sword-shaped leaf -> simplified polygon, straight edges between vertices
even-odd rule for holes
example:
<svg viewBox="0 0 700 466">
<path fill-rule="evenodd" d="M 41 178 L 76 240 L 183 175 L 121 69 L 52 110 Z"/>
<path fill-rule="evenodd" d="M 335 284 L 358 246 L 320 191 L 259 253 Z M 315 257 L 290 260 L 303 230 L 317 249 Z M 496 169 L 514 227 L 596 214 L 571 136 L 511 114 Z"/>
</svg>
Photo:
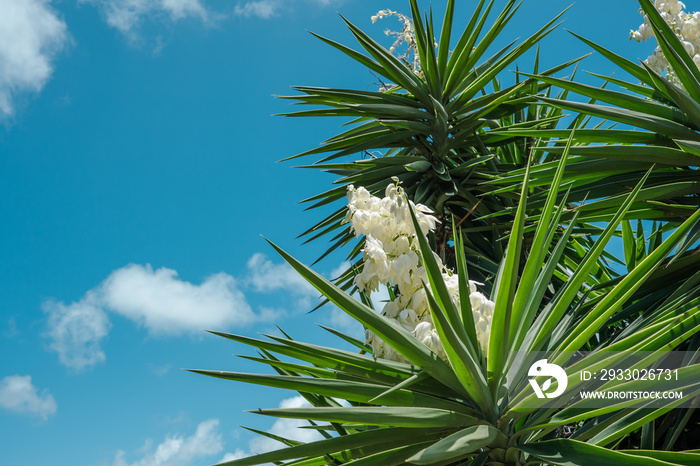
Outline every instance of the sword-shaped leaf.
<svg viewBox="0 0 700 466">
<path fill-rule="evenodd" d="M 419 428 L 445 428 L 474 425 L 480 421 L 476 418 L 452 411 L 431 408 L 411 407 L 342 407 L 338 408 L 323 407 L 319 408 L 291 408 L 256 410 L 251 412 L 275 417 L 297 419 L 309 419 L 332 422 L 374 426 L 404 427 Z"/>
<path fill-rule="evenodd" d="M 554 465 L 569 466 L 618 466 L 622 465 L 629 466 L 672 466 L 677 464 L 639 455 L 633 455 L 619 451 L 615 451 L 570 439 L 556 439 L 542 442 L 523 445 L 516 448 L 541 460 Z"/>
<path fill-rule="evenodd" d="M 268 241 L 275 250 L 304 278 L 327 298 L 342 310 L 362 323 L 379 337 L 407 359 L 430 374 L 436 379 L 456 391 L 464 393 L 464 388 L 448 365 L 441 360 L 434 352 L 414 337 L 411 333 L 394 321 L 385 318 L 372 309 L 354 299 L 325 278 L 297 260 L 273 243 Z"/>
<path fill-rule="evenodd" d="M 482 448 L 486 447 L 492 443 L 498 438 L 505 439 L 504 435 L 497 429 L 488 425 L 479 425 L 466 428 L 447 437 L 437 442 L 409 458 L 408 460 L 411 464 L 420 465 L 426 465 L 443 464 L 447 462 L 458 460 Z"/>
</svg>

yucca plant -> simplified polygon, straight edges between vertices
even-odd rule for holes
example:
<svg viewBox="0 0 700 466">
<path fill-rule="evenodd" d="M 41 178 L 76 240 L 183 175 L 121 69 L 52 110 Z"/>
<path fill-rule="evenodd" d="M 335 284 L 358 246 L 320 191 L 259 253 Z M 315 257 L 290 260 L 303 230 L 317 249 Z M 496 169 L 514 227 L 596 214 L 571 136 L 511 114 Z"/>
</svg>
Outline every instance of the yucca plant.
<svg viewBox="0 0 700 466">
<path fill-rule="evenodd" d="M 569 64 L 541 73 L 535 68 L 530 77 L 502 90 L 496 76 L 551 30 L 553 21 L 514 49 L 509 46 L 482 62 L 483 55 L 518 7 L 510 1 L 492 27 L 479 39 L 492 4 L 481 1 L 456 47 L 449 42 L 455 3 L 450 0 L 436 47 L 432 17 L 420 18 L 416 2 L 411 0 L 417 59 L 404 63 L 348 22 L 351 31 L 369 56 L 323 39 L 391 82 L 383 92 L 300 87 L 299 103 L 327 107 L 295 114 L 351 117 L 353 128 L 305 155 L 331 153 L 310 168 L 324 168 L 339 175 L 339 187 L 310 199 L 316 208 L 344 197 L 348 184 L 366 186 L 373 194 L 398 181 L 412 200 L 428 204 L 443 223 L 429 238 L 417 233 L 415 238 L 425 272 L 422 288 L 428 304 L 424 321 L 434 332 L 429 339 L 419 339 L 419 329 L 405 326 L 372 309 L 366 295 L 357 300 L 347 292 L 364 265 L 361 260 L 335 285 L 272 244 L 284 259 L 328 299 L 367 328 L 366 342 L 328 329 L 360 351 L 356 353 L 296 341 L 287 335 L 264 340 L 213 332 L 258 349 L 259 357 L 246 357 L 272 367 L 277 375 L 198 370 L 194 372 L 220 378 L 299 391 L 313 408 L 258 410 L 260 414 L 306 420 L 325 440 L 304 444 L 270 435 L 288 448 L 226 463 L 237 466 L 269 463 L 293 465 L 355 464 L 498 465 L 700 465 L 700 450 L 675 451 L 699 446 L 692 428 L 700 391 L 700 255 L 688 252 L 700 230 L 696 182 L 696 99 L 652 71 L 586 42 L 652 88 L 608 78 L 640 97 L 585 86 L 551 76 Z M 579 375 L 621 366 L 633 370 L 661 367 L 670 350 L 686 351 L 675 380 L 651 383 L 644 380 L 584 381 Z M 699 77 L 681 53 L 676 40 L 647 0 L 642 1 L 684 86 L 700 94 Z M 305 233 L 313 239 L 336 232 L 332 250 L 353 240 L 344 206 Z M 578 395 L 589 388 L 601 393 L 650 390 L 683 391 L 681 399 L 625 399 L 602 405 Z M 480 280 L 493 308 L 486 331 L 475 315 L 470 278 Z M 607 242 L 616 234 L 623 235 L 626 275 L 618 276 L 605 262 Z M 606 118 L 644 129 L 589 128 L 591 117 Z M 552 364 L 565 368 L 565 379 L 546 379 L 530 371 Z M 582 113 L 566 130 L 555 128 L 563 108 Z M 556 400 L 538 398 L 537 380 L 561 393 Z M 402 287 L 388 282 L 392 302 L 400 301 Z M 355 258 L 372 246 L 360 241 L 348 256 Z M 586 104 L 564 99 L 571 91 L 590 98 Z M 369 153 L 368 159 L 347 161 L 351 153 Z M 654 219 L 651 234 L 644 231 L 643 219 Z M 415 233 L 421 231 L 416 214 L 410 211 Z M 558 96 L 550 96 L 551 85 L 563 89 Z M 376 340 L 392 351 L 377 351 Z M 446 273 L 442 261 L 455 270 Z"/>
<path fill-rule="evenodd" d="M 539 80 L 591 100 L 587 102 L 542 97 L 541 101 L 560 108 L 577 112 L 580 118 L 597 119 L 595 127 L 577 129 L 571 151 L 571 157 L 565 178 L 573 183 L 569 200 L 588 202 L 578 208 L 579 219 L 591 222 L 607 221 L 613 217 L 621 201 L 644 172 L 653 169 L 647 182 L 626 218 L 666 222 L 662 230 L 669 231 L 693 214 L 700 204 L 700 188 L 698 170 L 700 163 L 700 71 L 674 30 L 664 20 L 651 0 L 639 0 L 639 4 L 648 19 L 660 47 L 677 79 L 675 84 L 644 62 L 637 64 L 589 40 L 575 34 L 578 38 L 632 77 L 632 81 L 593 74 L 604 81 L 604 86 L 598 87 L 542 75 L 536 76 Z M 545 128 L 535 129 L 504 128 L 496 130 L 488 136 L 495 138 L 510 136 L 534 137 L 557 146 L 550 148 L 551 157 L 561 152 L 570 131 Z M 533 185 L 547 185 L 551 182 L 557 161 L 552 160 L 533 168 L 531 173 Z M 524 170 L 519 170 L 510 177 L 492 181 L 493 185 L 514 191 Z M 694 227 L 683 246 L 688 249 L 700 236 L 700 227 Z M 606 84 L 617 86 L 620 90 L 609 89 Z M 658 228 L 658 224 L 653 227 L 652 234 Z M 563 218 L 570 218 L 571 212 Z"/>
<path fill-rule="evenodd" d="M 696 210 L 622 278 L 602 292 L 591 286 L 591 273 L 610 238 L 635 203 L 649 177 L 647 172 L 629 193 L 569 279 L 557 287 L 551 300 L 545 297 L 576 220 L 576 213 L 557 240 L 554 235 L 562 226 L 568 189 L 558 201 L 567 159 L 566 149 L 558 163 L 549 194 L 535 227 L 532 243 L 522 255 L 529 186 L 529 168 L 524 175 L 512 230 L 490 297 L 494 305 L 486 346 L 479 343 L 469 296 L 470 287 L 462 235 L 454 236 L 459 287 L 457 300 L 449 292 L 441 269 L 425 235 L 416 234 L 427 278 L 424 288 L 429 304 L 430 316 L 444 351 L 444 358 L 416 338 L 415 333 L 371 309 L 273 244 L 285 260 L 334 304 L 361 323 L 409 363 L 377 358 L 366 343 L 335 332 L 362 350 L 358 354 L 273 336 L 269 341 L 215 332 L 220 336 L 258 348 L 261 357 L 254 359 L 275 369 L 277 376 L 201 370 L 195 372 L 223 379 L 296 390 L 312 404 L 311 408 L 257 410 L 259 414 L 308 420 L 326 439 L 306 444 L 279 439 L 290 447 L 226 463 L 231 466 L 271 463 L 290 465 L 487 465 L 699 465 L 700 450 L 677 452 L 648 449 L 617 449 L 621 441 L 640 429 L 647 439 L 654 434 L 654 420 L 682 405 L 697 406 L 700 384 L 699 340 L 688 341 L 700 328 L 700 273 L 668 283 L 672 290 L 655 299 L 635 298 L 640 289 L 664 277 L 667 258 L 700 218 L 700 210 Z M 633 399 L 600 405 L 575 397 L 587 384 L 578 377 L 581 370 L 592 372 L 622 364 L 636 370 L 655 367 L 667 352 L 674 349 L 690 350 L 674 381 L 652 385 L 643 380 L 598 382 L 597 391 L 683 390 L 684 399 Z M 541 385 L 563 391 L 556 404 L 537 397 L 527 379 L 544 351 L 549 362 L 565 368 L 567 378 Z M 642 308 L 623 330 L 610 335 L 606 330 L 613 320 L 636 307 Z M 669 450 L 682 433 L 677 424 L 664 429 Z M 415 232 L 422 231 L 412 210 L 411 219 Z M 277 355 L 296 361 L 280 360 Z"/>
<path fill-rule="evenodd" d="M 375 91 L 313 87 L 295 87 L 303 94 L 289 97 L 298 104 L 317 108 L 286 114 L 290 116 L 348 117 L 350 129 L 330 138 L 319 147 L 289 158 L 323 155 L 313 164 L 304 168 L 326 170 L 338 176 L 334 188 L 305 200 L 314 208 L 332 204 L 345 197 L 348 184 L 363 186 L 374 194 L 380 192 L 397 176 L 410 198 L 431 207 L 438 219 L 446 219 L 433 235 L 436 251 L 445 261 L 455 265 L 449 241 L 452 235 L 450 218 L 455 217 L 464 237 L 467 259 L 475 279 L 491 283 L 503 254 L 503 240 L 510 230 L 518 196 L 509 189 L 500 190 L 484 183 L 526 166 L 537 143 L 532 138 L 515 135 L 488 138 L 490 131 L 541 127 L 554 128 L 561 115 L 559 108 L 539 104 L 535 96 L 549 96 L 550 84 L 533 78 L 523 79 L 510 69 L 520 57 L 554 29 L 559 15 L 519 44 L 514 41 L 499 50 L 492 51 L 492 45 L 512 19 L 522 2 L 508 1 L 490 27 L 486 27 L 495 2 L 478 1 L 466 27 L 455 43 L 452 38 L 456 1 L 448 1 L 440 32 L 436 31 L 431 14 L 422 18 L 416 0 L 410 0 L 416 59 L 401 60 L 350 22 L 345 22 L 365 53 L 359 52 L 326 38 L 320 38 L 387 81 L 384 89 Z M 347 211 L 342 206 L 301 234 L 309 241 L 331 236 L 331 247 L 321 257 L 353 241 L 353 234 L 341 223 Z M 578 237 L 579 247 L 568 247 L 564 256 L 577 264 L 588 245 L 586 237 Z M 576 59 L 545 71 L 540 70 L 535 57 L 534 74 L 550 76 L 576 63 Z M 347 256 L 360 266 L 357 255 L 364 244 L 358 243 Z M 577 234 L 598 231 L 593 225 L 576 225 Z M 339 281 L 347 289 L 354 273 L 349 269 Z M 543 201 L 547 191 L 544 185 L 532 186 Z M 614 278 L 605 267 L 600 267 L 606 279 Z M 502 79 L 514 82 L 509 85 L 501 84 Z M 538 214 L 536 206 L 529 214 Z"/>
<path fill-rule="evenodd" d="M 647 183 L 622 222 L 621 234 L 623 238 L 625 262 L 628 273 L 657 246 L 664 234 L 669 234 L 699 208 L 700 112 L 700 72 L 687 47 L 678 36 L 681 31 L 667 23 L 656 8 L 667 8 L 673 4 L 639 0 L 640 6 L 668 64 L 670 74 L 665 76 L 645 62 L 636 64 L 580 36 L 576 36 L 632 77 L 633 81 L 593 74 L 603 80 L 603 86 L 597 87 L 540 75 L 542 81 L 591 100 L 587 102 L 543 98 L 547 104 L 578 112 L 580 121 L 596 121 L 595 127 L 579 128 L 576 132 L 565 177 L 571 184 L 570 201 L 588 200 L 576 208 L 579 220 L 608 222 L 633 185 L 646 171 L 651 170 Z M 674 256 L 664 268 L 664 276 L 635 293 L 634 299 L 640 303 L 613 319 L 603 333 L 613 335 L 621 332 L 644 311 L 644 303 L 664 299 L 673 293 L 675 278 L 692 276 L 700 272 L 700 255 L 689 252 L 700 238 L 700 224 L 695 224 L 680 242 Z M 549 185 L 557 164 L 555 157 L 562 150 L 570 132 L 547 128 L 521 130 L 515 128 L 503 130 L 501 137 L 511 136 L 534 137 L 551 144 L 548 158 L 530 172 L 535 185 Z M 694 425 L 689 417 L 672 412 L 646 427 L 647 432 L 657 428 L 662 432 L 670 425 L 679 426 Z M 503 190 L 515 190 L 523 169 L 505 177 L 489 182 Z M 665 449 L 672 444 L 671 437 L 658 444 Z M 487 137 L 498 138 L 499 130 L 494 130 Z M 573 211 L 564 214 L 563 220 L 572 219 Z M 644 441 L 653 444 L 653 435 Z M 636 446 L 645 439 L 636 438 Z M 599 290 L 611 286 L 601 284 Z"/>
</svg>

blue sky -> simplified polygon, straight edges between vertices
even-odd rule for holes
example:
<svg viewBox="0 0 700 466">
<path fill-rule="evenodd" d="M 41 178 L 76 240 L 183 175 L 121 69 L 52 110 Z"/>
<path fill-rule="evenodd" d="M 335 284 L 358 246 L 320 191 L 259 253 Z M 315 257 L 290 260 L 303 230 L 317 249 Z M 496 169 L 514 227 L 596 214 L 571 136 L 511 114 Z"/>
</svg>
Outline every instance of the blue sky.
<svg viewBox="0 0 700 466">
<path fill-rule="evenodd" d="M 213 464 L 224 458 L 277 447 L 246 432 L 239 424 L 293 437 L 294 424 L 242 412 L 246 409 L 299 405 L 295 394 L 205 378 L 179 369 L 266 370 L 231 355 L 252 353 L 250 349 L 202 332 L 206 328 L 244 334 L 276 333 L 275 323 L 298 338 L 321 344 L 343 345 L 315 326 L 317 322 L 360 335 L 359 328 L 329 307 L 308 315 L 317 298 L 281 261 L 259 235 L 264 234 L 309 264 L 325 249 L 326 243 L 304 245 L 295 237 L 320 218 L 323 212 L 304 212 L 298 201 L 328 188 L 333 178 L 276 161 L 315 146 L 338 130 L 339 121 L 288 119 L 271 115 L 291 110 L 288 103 L 271 95 L 291 93 L 290 84 L 371 89 L 376 80 L 369 72 L 311 36 L 308 29 L 347 44 L 353 43 L 337 11 L 381 41 L 385 27 L 399 28 L 391 19 L 373 25 L 369 17 L 383 7 L 408 13 L 408 1 L 263 0 L 234 2 L 209 0 L 0 0 L 0 347 L 0 464 L 141 466 Z M 636 2 L 590 0 L 573 5 L 563 26 L 541 44 L 544 67 L 589 52 L 562 28 L 573 30 L 631 59 L 645 58 L 654 46 L 628 42 L 628 31 L 641 23 Z M 569 4 L 563 1 L 526 0 L 503 40 L 524 37 Z M 603 74 L 614 71 L 604 60 L 590 56 L 581 68 Z M 316 265 L 328 277 L 343 263 L 338 253 Z M 458 2 L 459 21 L 466 22 L 466 2 Z M 531 69 L 530 55 L 518 61 L 522 69 Z M 439 17 L 444 2 L 434 1 L 435 12 Z"/>
</svg>

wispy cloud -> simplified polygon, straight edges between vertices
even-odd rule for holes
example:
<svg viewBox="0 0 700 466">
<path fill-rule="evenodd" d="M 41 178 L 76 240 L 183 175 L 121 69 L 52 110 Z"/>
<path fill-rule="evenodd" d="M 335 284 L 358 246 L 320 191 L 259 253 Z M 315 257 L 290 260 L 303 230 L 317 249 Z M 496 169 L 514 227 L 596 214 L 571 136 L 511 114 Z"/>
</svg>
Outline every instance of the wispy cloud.
<svg viewBox="0 0 700 466">
<path fill-rule="evenodd" d="M 302 277 L 290 266 L 286 263 L 274 263 L 261 253 L 255 253 L 247 262 L 248 275 L 247 280 L 250 285 L 258 292 L 268 293 L 278 291 L 286 291 L 293 294 L 301 296 L 316 296 L 320 293 Z"/>
<path fill-rule="evenodd" d="M 263 19 L 268 19 L 274 17 L 282 16 L 297 9 L 304 10 L 308 8 L 321 8 L 333 5 L 338 5 L 345 0 L 306 0 L 303 2 L 298 1 L 290 2 L 283 2 L 279 0 L 256 0 L 240 2 L 234 7 L 233 15 L 246 18 L 257 17 Z"/>
<path fill-rule="evenodd" d="M 151 439 L 146 440 L 143 446 L 137 450 L 139 455 L 128 454 L 125 450 L 120 450 L 116 453 L 112 466 L 185 466 L 192 464 L 198 460 L 197 465 L 206 457 L 220 454 L 224 450 L 222 436 L 219 430 L 219 419 L 210 419 L 199 424 L 195 432 L 189 436 L 178 434 L 169 435 L 158 445 Z M 267 432 L 277 436 L 306 443 L 315 441 L 323 438 L 317 431 L 310 429 L 302 429 L 301 427 L 309 425 L 307 421 L 294 419 L 277 419 Z M 254 438 L 249 443 L 247 452 L 238 447 L 231 452 L 225 453 L 218 463 L 229 461 L 282 448 L 284 444 L 266 437 L 259 436 Z M 311 407 L 311 405 L 300 395 L 280 401 L 279 408 L 287 408 Z M 210 463 L 214 458 L 206 460 Z"/>
<path fill-rule="evenodd" d="M 16 322 L 15 317 L 11 317 L 7 319 L 6 326 L 2 333 L 5 338 L 14 338 L 19 335 L 19 333 Z"/>
<path fill-rule="evenodd" d="M 149 364 L 149 368 L 152 372 L 154 374 L 160 377 L 165 375 L 171 370 L 172 366 L 172 364 L 167 363 L 169 364 L 165 364 L 159 365 Z"/>
<path fill-rule="evenodd" d="M 164 441 L 153 448 L 153 440 L 147 440 L 144 446 L 139 450 L 145 452 L 142 458 L 133 462 L 128 462 L 126 451 L 118 450 L 112 466 L 187 466 L 197 459 L 219 454 L 223 449 L 221 434 L 218 431 L 219 419 L 210 419 L 199 424 L 194 434 L 187 437 L 178 434 L 166 437 Z"/>
<path fill-rule="evenodd" d="M 268 294 L 281 292 L 294 301 L 293 308 L 311 310 L 313 301 L 320 296 L 319 292 L 285 262 L 279 263 L 273 263 L 264 254 L 256 253 L 248 260 L 247 267 L 246 285 L 252 288 L 257 292 Z M 268 310 L 271 316 L 275 313 L 281 314 L 280 310 L 273 310 Z"/>
<path fill-rule="evenodd" d="M 0 4 L 0 113 L 10 117 L 14 112 L 14 99 L 23 92 L 40 92 L 53 73 L 53 62 L 57 54 L 65 47 L 69 40 L 66 24 L 51 6 L 49 0 L 2 0 Z"/>
<path fill-rule="evenodd" d="M 228 452 L 217 462 L 219 463 L 223 463 L 236 460 L 239 459 L 244 458 L 249 455 L 244 451 L 240 449 L 237 449 L 233 451 L 235 452 Z"/>
<path fill-rule="evenodd" d="M 0 380 L 0 407 L 15 412 L 38 417 L 45 421 L 56 413 L 57 405 L 52 395 L 45 388 L 40 394 L 38 390 L 32 383 L 30 375 L 12 375 Z"/>
<path fill-rule="evenodd" d="M 48 315 L 48 330 L 46 334 L 50 340 L 50 348 L 58 353 L 60 362 L 66 366 L 79 371 L 93 366 L 106 360 L 101 345 L 103 339 L 108 335 L 111 325 L 107 316 L 100 306 L 94 293 L 89 293 L 80 301 L 69 305 L 51 300 L 44 302 L 43 309 Z"/>
<path fill-rule="evenodd" d="M 177 20 L 189 16 L 197 16 L 203 19 L 207 19 L 207 12 L 206 10 L 199 0 L 161 0 L 160 3 L 162 9 L 170 14 L 172 19 Z"/>
<path fill-rule="evenodd" d="M 261 0 L 257 1 L 250 1 L 237 4 L 234 9 L 234 14 L 248 18 L 254 16 L 264 19 L 269 18 L 278 14 L 279 7 L 280 5 L 278 1 L 272 0 Z"/>
<path fill-rule="evenodd" d="M 107 23 L 133 40 L 137 37 L 135 31 L 141 23 L 148 19 L 160 19 L 164 18 L 174 22 L 187 18 L 197 18 L 204 22 L 208 21 L 211 14 L 200 0 L 78 0 L 84 3 L 94 4 L 100 8 L 104 15 Z"/>
</svg>

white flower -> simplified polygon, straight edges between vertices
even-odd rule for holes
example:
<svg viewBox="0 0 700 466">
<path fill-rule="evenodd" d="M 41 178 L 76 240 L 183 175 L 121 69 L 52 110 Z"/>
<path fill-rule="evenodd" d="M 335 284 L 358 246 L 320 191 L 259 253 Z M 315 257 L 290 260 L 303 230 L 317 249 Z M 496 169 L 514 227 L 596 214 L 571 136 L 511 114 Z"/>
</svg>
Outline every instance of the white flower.
<svg viewBox="0 0 700 466">
<path fill-rule="evenodd" d="M 488 342 L 490 334 L 492 320 L 495 303 L 489 300 L 480 292 L 474 292 L 470 294 L 470 302 L 478 339 L 482 349 L 486 354 L 488 351 Z"/>
<path fill-rule="evenodd" d="M 420 288 L 411 295 L 410 306 L 415 309 L 419 310 L 424 311 L 428 309 L 427 304 L 427 298 L 424 289 Z"/>
<path fill-rule="evenodd" d="M 402 45 L 406 45 L 406 52 L 396 57 L 406 64 L 412 67 L 414 73 L 421 73 L 414 27 L 411 19 L 403 14 L 387 9 L 379 11 L 377 14 L 371 17 L 373 24 L 378 19 L 391 16 L 397 17 L 402 24 L 402 31 L 393 31 L 388 29 L 384 31 L 387 37 L 393 36 L 396 40 L 389 49 L 390 53 L 394 54 Z"/>
<path fill-rule="evenodd" d="M 397 321 L 403 325 L 410 326 L 410 331 L 413 331 L 416 326 L 420 323 L 419 318 L 415 311 L 412 309 L 408 308 L 401 311 L 400 312 L 397 317 Z"/>
<path fill-rule="evenodd" d="M 416 328 L 414 332 L 415 337 L 443 359 L 447 359 L 447 357 L 444 348 L 437 332 L 431 323 L 425 322 L 421 322 Z"/>
<path fill-rule="evenodd" d="M 438 222 L 428 207 L 408 201 L 397 179 L 386 187 L 383 198 L 374 197 L 363 187 L 348 186 L 348 212 L 344 221 L 351 224 L 351 230 L 357 236 L 365 236 L 362 272 L 354 278 L 359 290 L 376 291 L 380 284 L 395 287 L 397 298 L 385 304 L 381 314 L 410 332 L 441 358 L 447 360 L 443 345 L 434 326 L 425 291 L 424 284 L 430 288 L 427 272 L 424 266 L 417 235 L 426 235 L 435 228 Z M 469 280 L 469 292 L 480 346 L 486 352 L 494 304 L 477 291 L 477 283 Z M 366 341 L 372 347 L 375 357 L 406 362 L 404 358 L 369 330 L 366 334 Z M 440 258 L 435 253 L 431 252 L 442 273 L 442 277 L 455 306 L 459 306 L 459 276 L 444 267 Z M 420 228 L 419 232 L 415 231 L 409 209 L 413 209 Z"/>
<path fill-rule="evenodd" d="M 425 322 L 421 322 L 415 327 L 414 334 L 418 340 L 422 341 L 426 339 L 430 333 L 434 330 L 432 324 Z"/>
<path fill-rule="evenodd" d="M 700 12 L 685 13 L 685 4 L 677 0 L 655 0 L 654 7 L 659 11 L 660 15 L 676 34 L 681 41 L 686 52 L 692 57 L 695 64 L 700 68 L 700 60 L 695 59 L 696 51 L 700 50 Z M 665 75 L 667 80 L 682 88 L 682 84 L 661 50 L 658 46 L 653 54 L 645 60 L 646 64 L 660 73 Z M 644 23 L 635 31 L 630 31 L 630 38 L 639 42 L 644 41 L 649 37 L 656 37 L 648 18 L 640 8 L 640 13 L 644 18 Z"/>
<path fill-rule="evenodd" d="M 400 309 L 398 305 L 395 301 L 390 301 L 385 304 L 385 305 L 382 311 L 382 315 L 383 315 L 390 318 L 395 318 L 398 313 L 399 313 Z"/>
<path fill-rule="evenodd" d="M 695 55 L 695 49 L 692 43 L 687 41 L 682 41 L 682 44 L 686 51 L 691 57 Z"/>
<path fill-rule="evenodd" d="M 698 27 L 698 21 L 694 19 L 685 22 L 682 26 L 681 32 L 683 37 L 689 38 L 696 38 L 700 35 L 700 31 Z"/>
</svg>

